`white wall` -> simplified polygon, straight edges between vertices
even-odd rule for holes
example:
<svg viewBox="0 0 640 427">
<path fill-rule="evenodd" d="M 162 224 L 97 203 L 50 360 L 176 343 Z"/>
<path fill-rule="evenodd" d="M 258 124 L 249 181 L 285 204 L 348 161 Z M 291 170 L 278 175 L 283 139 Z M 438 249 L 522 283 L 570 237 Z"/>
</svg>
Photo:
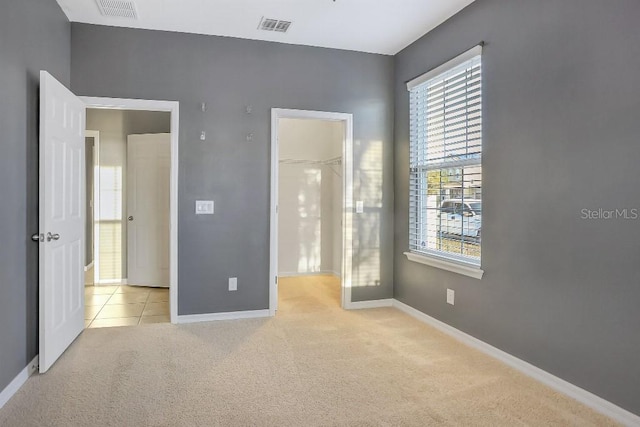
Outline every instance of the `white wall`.
<svg viewBox="0 0 640 427">
<path fill-rule="evenodd" d="M 279 275 L 287 275 L 317 273 L 341 273 L 342 247 L 341 237 L 342 175 L 342 165 L 327 165 L 320 162 L 341 157 L 344 132 L 342 122 L 298 119 L 281 119 L 279 123 L 279 154 L 281 162 L 279 166 Z M 301 161 L 291 164 L 290 160 Z"/>
<path fill-rule="evenodd" d="M 85 161 L 86 169 L 85 178 L 85 197 L 86 202 L 85 211 L 86 216 L 85 231 L 85 267 L 91 264 L 94 260 L 93 251 L 94 242 L 93 241 L 93 190 L 94 158 L 94 138 L 85 138 Z"/>
<path fill-rule="evenodd" d="M 96 130 L 100 132 L 99 175 L 101 185 L 109 180 L 108 177 L 113 173 L 120 175 L 122 191 L 118 201 L 100 199 L 101 210 L 119 203 L 120 216 L 118 220 L 110 221 L 104 221 L 96 227 L 100 237 L 100 245 L 98 257 L 100 263 L 99 270 L 99 280 L 108 281 L 120 280 L 127 277 L 126 190 L 126 177 L 127 135 L 131 134 L 154 133 L 170 133 L 170 113 L 162 112 L 96 109 L 87 109 L 87 115 L 86 126 L 88 130 Z"/>
<path fill-rule="evenodd" d="M 327 166 L 328 170 L 327 176 L 331 177 L 330 195 L 326 196 L 331 199 L 331 218 L 332 266 L 331 271 L 340 277 L 342 273 L 342 224 L 343 212 L 342 208 L 343 204 L 343 164 Z M 332 130 L 332 137 L 329 149 L 329 158 L 342 158 L 343 152 L 344 133 L 345 131 L 343 122 L 330 122 Z"/>
<path fill-rule="evenodd" d="M 343 183 L 342 164 L 329 167 L 332 184 L 331 188 L 332 208 L 332 241 L 333 245 L 332 256 L 332 270 L 335 275 L 341 276 L 342 272 L 342 226 L 343 212 L 342 208 L 343 202 Z M 344 132 L 341 125 L 338 137 L 342 143 Z"/>
</svg>

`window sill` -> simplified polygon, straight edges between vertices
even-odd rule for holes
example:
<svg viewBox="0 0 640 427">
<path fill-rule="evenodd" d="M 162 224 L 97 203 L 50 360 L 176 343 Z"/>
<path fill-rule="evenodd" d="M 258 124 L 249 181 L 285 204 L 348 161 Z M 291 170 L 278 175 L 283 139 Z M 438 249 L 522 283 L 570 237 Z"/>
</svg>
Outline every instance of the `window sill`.
<svg viewBox="0 0 640 427">
<path fill-rule="evenodd" d="M 460 263 L 429 256 L 410 252 L 404 252 L 408 260 L 434 267 L 460 274 L 477 279 L 481 279 L 484 273 L 484 272 L 480 267 L 472 265 L 467 265 Z"/>
</svg>

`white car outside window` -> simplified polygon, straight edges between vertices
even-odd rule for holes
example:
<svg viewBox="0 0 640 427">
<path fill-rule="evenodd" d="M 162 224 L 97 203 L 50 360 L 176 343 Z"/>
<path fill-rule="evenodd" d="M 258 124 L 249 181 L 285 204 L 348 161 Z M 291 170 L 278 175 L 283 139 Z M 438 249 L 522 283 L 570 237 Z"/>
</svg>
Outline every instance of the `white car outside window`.
<svg viewBox="0 0 640 427">
<path fill-rule="evenodd" d="M 480 241 L 482 220 L 481 209 L 481 200 L 477 199 L 447 199 L 442 202 L 439 215 L 440 231 L 445 234 L 451 235 L 472 237 Z"/>
</svg>

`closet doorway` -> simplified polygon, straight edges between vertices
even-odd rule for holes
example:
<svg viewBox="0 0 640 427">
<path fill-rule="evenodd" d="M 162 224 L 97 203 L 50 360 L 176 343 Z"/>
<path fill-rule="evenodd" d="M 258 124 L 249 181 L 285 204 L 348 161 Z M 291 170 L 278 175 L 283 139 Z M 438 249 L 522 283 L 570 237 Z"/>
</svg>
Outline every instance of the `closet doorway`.
<svg viewBox="0 0 640 427">
<path fill-rule="evenodd" d="M 271 226 L 271 268 L 270 311 L 273 316 L 278 307 L 279 294 L 285 304 L 289 299 L 319 301 L 327 305 L 348 308 L 351 300 L 350 283 L 351 279 L 352 233 L 352 118 L 350 114 L 295 110 L 272 109 Z"/>
</svg>

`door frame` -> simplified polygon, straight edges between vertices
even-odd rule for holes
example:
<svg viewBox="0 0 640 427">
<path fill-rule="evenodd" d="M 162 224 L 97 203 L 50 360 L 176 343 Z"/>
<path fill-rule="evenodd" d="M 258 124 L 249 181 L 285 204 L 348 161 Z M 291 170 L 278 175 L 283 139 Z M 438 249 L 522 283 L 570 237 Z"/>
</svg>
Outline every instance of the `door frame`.
<svg viewBox="0 0 640 427">
<path fill-rule="evenodd" d="M 353 115 L 349 113 L 327 112 L 323 111 L 271 108 L 271 140 L 270 144 L 271 156 L 270 228 L 270 248 L 269 311 L 271 316 L 275 315 L 277 307 L 278 297 L 277 279 L 278 273 L 278 210 L 279 158 L 278 136 L 279 130 L 279 119 L 313 119 L 331 121 L 339 121 L 344 123 L 344 132 L 342 148 L 342 185 L 343 195 L 342 248 L 341 300 L 342 308 L 347 309 L 351 304 L 352 270 L 353 256 L 353 146 Z"/>
<path fill-rule="evenodd" d="M 84 97 L 78 97 L 85 103 L 86 108 L 99 109 L 128 110 L 161 111 L 170 113 L 171 155 L 170 178 L 170 294 L 170 322 L 176 325 L 178 318 L 178 187 L 179 175 L 178 171 L 179 161 L 178 151 L 179 147 L 179 102 L 175 101 L 149 100 L 100 97 Z"/>
<path fill-rule="evenodd" d="M 99 273 L 99 250 L 99 233 L 95 232 L 96 219 L 99 215 L 100 202 L 98 197 L 100 188 L 100 179 L 99 174 L 95 174 L 96 166 L 99 166 L 100 132 L 96 130 L 85 130 L 85 138 L 93 138 L 94 143 L 93 152 L 93 164 L 94 168 L 93 175 L 93 198 L 92 221 L 92 226 L 91 231 L 93 234 L 93 267 L 94 275 L 93 279 L 94 285 L 98 283 Z M 86 172 L 86 164 L 85 166 L 85 174 Z"/>
</svg>

